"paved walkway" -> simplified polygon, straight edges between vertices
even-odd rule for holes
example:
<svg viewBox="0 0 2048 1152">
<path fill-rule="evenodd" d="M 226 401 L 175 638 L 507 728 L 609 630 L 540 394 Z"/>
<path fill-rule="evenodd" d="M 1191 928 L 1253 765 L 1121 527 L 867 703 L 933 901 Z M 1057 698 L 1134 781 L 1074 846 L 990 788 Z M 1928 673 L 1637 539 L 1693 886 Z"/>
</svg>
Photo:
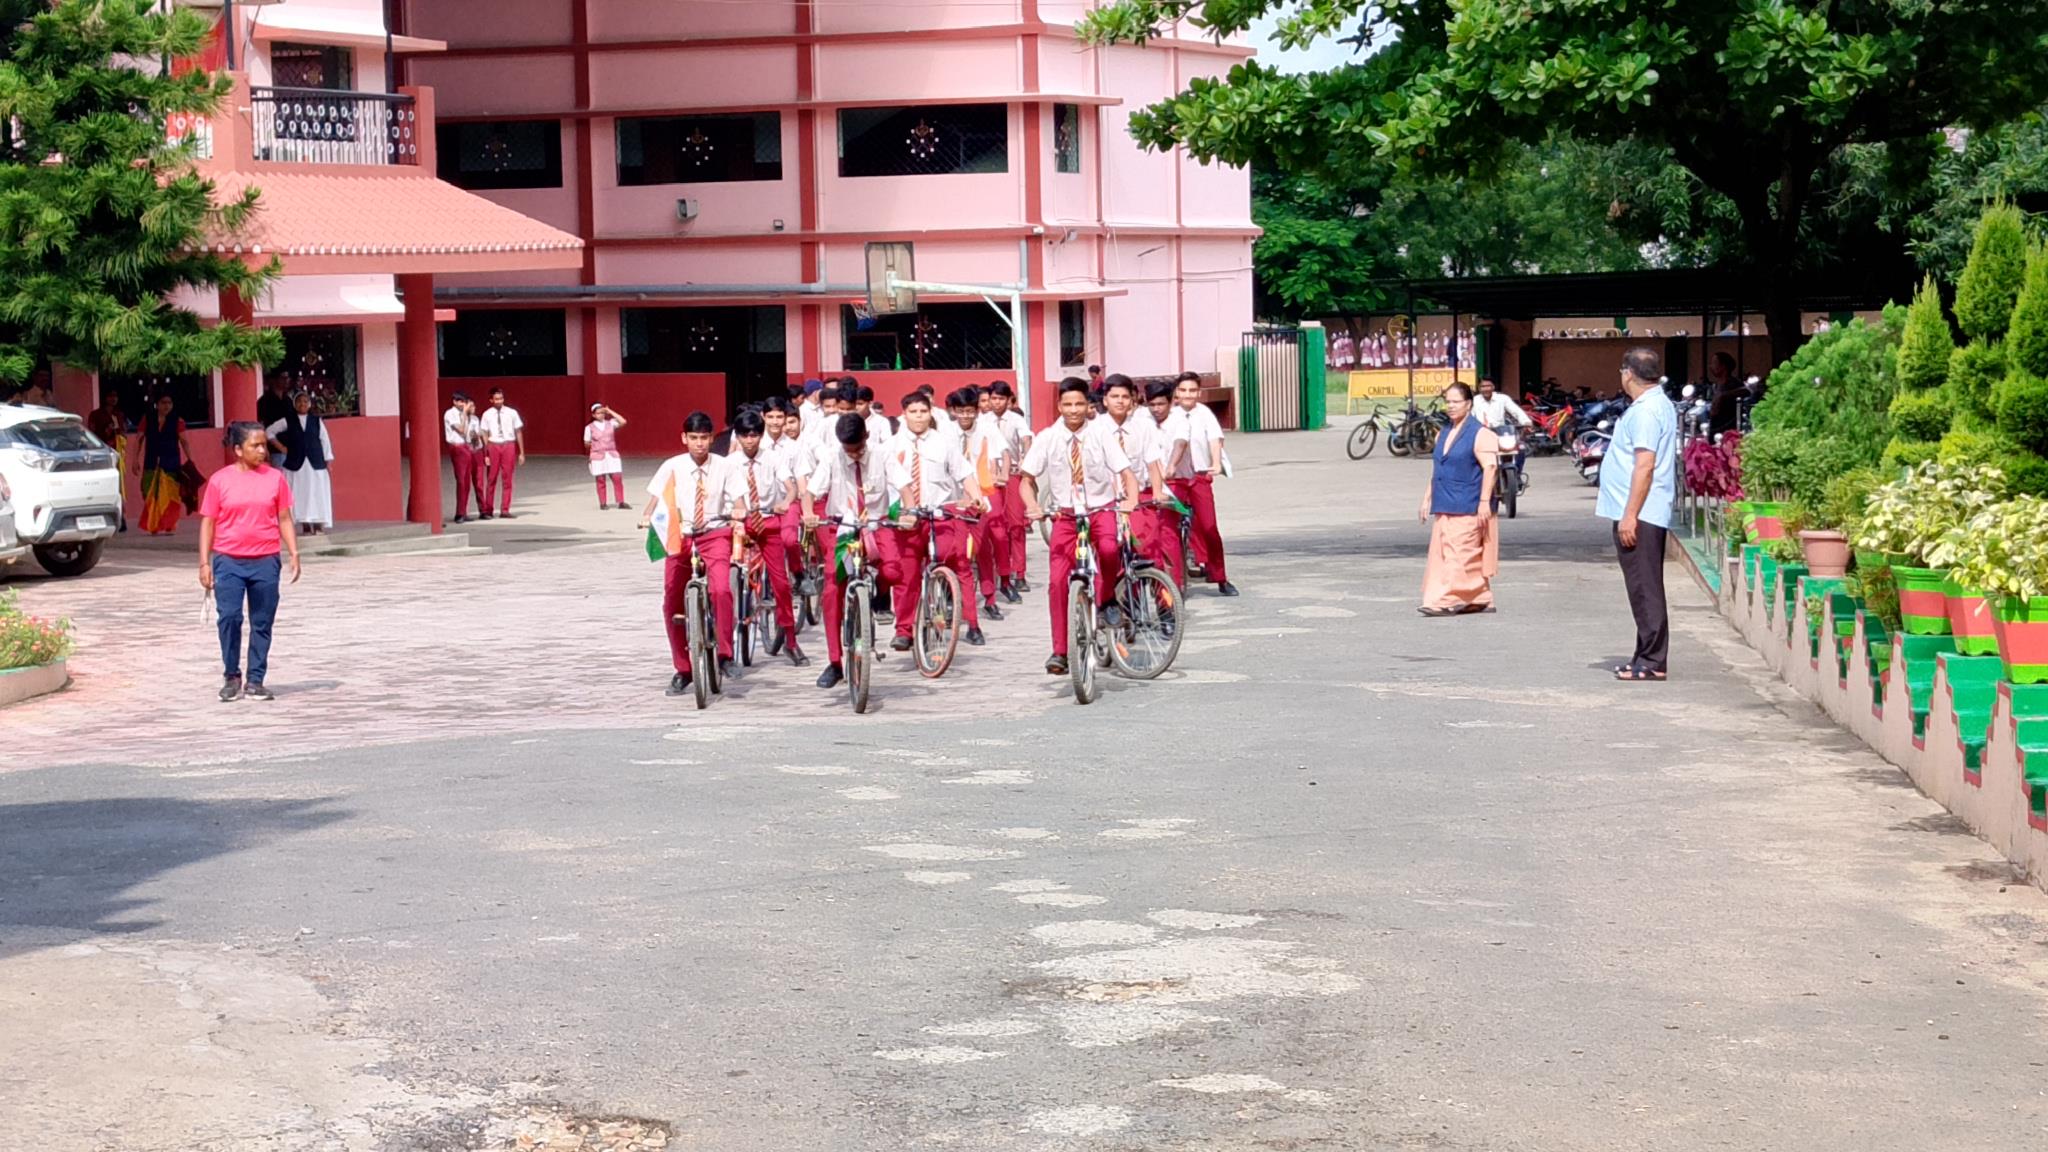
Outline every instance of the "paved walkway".
<svg viewBox="0 0 2048 1152">
<path fill-rule="evenodd" d="M 1239 439 L 1240 478 L 1222 490 L 1241 601 L 1200 600 L 1180 675 L 1075 707 L 1042 672 L 1042 600 L 936 686 L 890 671 L 868 718 L 777 668 L 703 716 L 663 699 L 651 569 L 629 549 L 320 564 L 289 598 L 274 706 L 211 704 L 211 652 L 184 564 L 28 587 L 36 607 L 73 611 L 85 636 L 80 689 L 4 718 L 11 774 L 0 775 L 0 1012 L 14 1046 L 0 1082 L 0 1124 L 49 1148 L 152 1152 L 574 1147 L 560 1133 L 627 1116 L 685 1149 L 1473 1149 L 2010 1149 L 2039 1142 L 2048 901 L 1866 751 L 1776 684 L 1674 569 L 1674 681 L 1618 686 L 1600 672 L 1629 642 L 1623 602 L 1586 489 L 1548 465 L 1506 542 L 1498 615 L 1439 622 L 1413 614 L 1423 536 L 1412 517 L 1421 464 L 1342 461 L 1340 433 Z"/>
</svg>

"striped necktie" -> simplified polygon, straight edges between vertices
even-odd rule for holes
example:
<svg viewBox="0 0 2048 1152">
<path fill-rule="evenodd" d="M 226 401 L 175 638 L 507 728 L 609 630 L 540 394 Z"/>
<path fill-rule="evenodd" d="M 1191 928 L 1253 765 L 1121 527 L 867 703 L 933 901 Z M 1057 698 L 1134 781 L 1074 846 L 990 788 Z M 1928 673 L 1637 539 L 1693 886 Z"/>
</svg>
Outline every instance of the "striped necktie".
<svg viewBox="0 0 2048 1152">
<path fill-rule="evenodd" d="M 701 532 L 704 527 L 707 502 L 706 471 L 701 465 L 696 472 L 697 480 L 694 507 L 693 531 Z"/>
<path fill-rule="evenodd" d="M 1073 504 L 1077 510 L 1085 507 L 1085 475 L 1081 441 L 1079 435 L 1070 435 L 1070 458 Z"/>
<path fill-rule="evenodd" d="M 911 486 L 914 498 L 919 506 L 924 506 L 924 497 L 921 440 L 912 440 L 909 449 L 911 456 Z"/>
</svg>

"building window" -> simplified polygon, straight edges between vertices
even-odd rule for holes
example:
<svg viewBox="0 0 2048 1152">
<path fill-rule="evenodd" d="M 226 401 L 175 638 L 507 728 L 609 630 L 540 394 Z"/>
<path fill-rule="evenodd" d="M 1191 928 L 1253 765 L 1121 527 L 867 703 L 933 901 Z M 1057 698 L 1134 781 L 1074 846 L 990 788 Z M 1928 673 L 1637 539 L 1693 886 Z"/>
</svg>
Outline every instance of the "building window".
<svg viewBox="0 0 2048 1152">
<path fill-rule="evenodd" d="M 111 393 L 119 396 L 123 417 L 130 427 L 139 428 L 147 414 L 154 411 L 154 396 L 168 393 L 174 400 L 174 415 L 184 421 L 188 427 L 210 427 L 213 423 L 212 413 L 213 381 L 209 375 L 162 375 L 130 376 L 102 373 L 98 381 L 101 397 Z"/>
<path fill-rule="evenodd" d="M 782 374 L 786 339 L 786 312 L 781 306 L 760 307 L 628 308 L 620 310 L 622 369 L 628 373 L 739 373 L 743 379 L 751 378 L 757 361 L 772 365 L 772 374 Z"/>
<path fill-rule="evenodd" d="M 656 118 L 622 118 L 616 121 L 618 184 L 632 186 L 781 180 L 782 176 L 781 114 L 767 111 L 753 114 Z"/>
<path fill-rule="evenodd" d="M 348 91 L 353 89 L 353 51 L 340 47 L 279 42 L 272 44 L 269 55 L 273 85 L 284 88 L 314 89 L 332 91 Z"/>
<path fill-rule="evenodd" d="M 354 417 L 362 414 L 358 366 L 360 350 L 360 328 L 355 326 L 314 327 L 284 327 L 285 356 L 277 368 L 268 371 L 268 377 L 282 381 L 288 394 L 302 389 L 311 395 L 314 411 L 325 417 Z"/>
<path fill-rule="evenodd" d="M 1056 171 L 1060 173 L 1076 174 L 1081 172 L 1081 107 L 1075 104 L 1055 104 L 1054 109 L 1054 143 Z"/>
<path fill-rule="evenodd" d="M 478 123 L 443 123 L 437 126 L 438 175 L 444 181 L 468 190 L 559 188 L 563 183 L 560 122 L 551 120 Z"/>
<path fill-rule="evenodd" d="M 1086 336 L 1086 301 L 1061 301 L 1059 307 L 1059 328 L 1061 363 L 1063 367 L 1085 365 L 1087 361 Z"/>
<path fill-rule="evenodd" d="M 915 370 L 998 370 L 1012 367 L 1012 332 L 1001 315 L 984 303 L 923 304 L 916 313 L 859 318 L 850 306 L 842 307 L 843 362 L 848 371 Z"/>
<path fill-rule="evenodd" d="M 849 108 L 839 113 L 839 175 L 848 177 L 1007 172 L 1008 108 L 1000 104 L 950 106 Z"/>
<path fill-rule="evenodd" d="M 440 372 L 443 377 L 566 376 L 566 316 L 562 310 L 463 310 L 454 322 L 440 326 Z"/>
</svg>

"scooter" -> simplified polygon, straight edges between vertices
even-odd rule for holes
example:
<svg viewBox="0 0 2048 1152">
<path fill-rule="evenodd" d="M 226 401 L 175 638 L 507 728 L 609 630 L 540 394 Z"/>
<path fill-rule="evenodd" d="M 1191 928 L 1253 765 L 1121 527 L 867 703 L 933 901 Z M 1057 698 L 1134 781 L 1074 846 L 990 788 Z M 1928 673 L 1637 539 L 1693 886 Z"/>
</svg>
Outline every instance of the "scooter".
<svg viewBox="0 0 2048 1152">
<path fill-rule="evenodd" d="M 1598 483 L 1601 465 L 1612 437 L 1613 419 L 1603 419 L 1596 428 L 1579 433 L 1573 443 L 1571 450 L 1575 466 L 1582 478 L 1589 484 Z"/>
</svg>

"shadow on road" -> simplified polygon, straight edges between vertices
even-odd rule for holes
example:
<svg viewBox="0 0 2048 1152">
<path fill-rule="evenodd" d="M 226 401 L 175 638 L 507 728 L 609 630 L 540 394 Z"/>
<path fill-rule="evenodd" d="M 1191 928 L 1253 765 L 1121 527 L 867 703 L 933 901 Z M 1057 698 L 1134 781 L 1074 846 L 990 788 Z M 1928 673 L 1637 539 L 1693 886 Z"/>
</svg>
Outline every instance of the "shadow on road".
<svg viewBox="0 0 2048 1152">
<path fill-rule="evenodd" d="M 163 796 L 0 805 L 0 934 L 0 960 L 43 945 L 14 938 L 24 929 L 81 933 L 140 933 L 165 923 L 139 914 L 154 901 L 125 895 L 162 873 L 291 834 L 311 831 L 351 816 L 350 811 L 326 807 L 328 800 L 244 800 L 198 801 Z"/>
</svg>

